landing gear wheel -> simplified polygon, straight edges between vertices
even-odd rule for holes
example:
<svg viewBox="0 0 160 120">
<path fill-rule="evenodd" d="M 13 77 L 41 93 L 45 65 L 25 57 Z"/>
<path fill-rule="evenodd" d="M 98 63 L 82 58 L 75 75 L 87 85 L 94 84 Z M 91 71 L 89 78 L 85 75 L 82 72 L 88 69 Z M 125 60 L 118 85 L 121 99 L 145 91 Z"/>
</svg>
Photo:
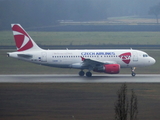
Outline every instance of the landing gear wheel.
<svg viewBox="0 0 160 120">
<path fill-rule="evenodd" d="M 136 68 L 137 67 L 133 67 L 132 69 L 131 67 L 131 71 L 132 73 L 131 74 L 133 77 L 136 76 L 136 73 L 134 72 Z"/>
<path fill-rule="evenodd" d="M 84 71 L 80 71 L 79 74 L 79 76 L 84 76 L 85 72 Z"/>
<path fill-rule="evenodd" d="M 134 78 L 136 75 L 136 73 L 132 72 L 132 74 L 131 74 Z"/>
<path fill-rule="evenodd" d="M 86 75 L 87 77 L 91 77 L 92 75 L 92 73 L 91 72 L 87 72 Z"/>
</svg>

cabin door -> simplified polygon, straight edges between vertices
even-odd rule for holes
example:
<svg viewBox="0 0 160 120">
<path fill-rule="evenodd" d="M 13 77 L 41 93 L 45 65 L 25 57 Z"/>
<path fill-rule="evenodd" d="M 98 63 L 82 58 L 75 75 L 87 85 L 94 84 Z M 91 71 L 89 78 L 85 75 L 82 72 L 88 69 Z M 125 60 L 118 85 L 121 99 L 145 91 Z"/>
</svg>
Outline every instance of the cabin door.
<svg viewBox="0 0 160 120">
<path fill-rule="evenodd" d="M 47 53 L 46 52 L 42 52 L 41 55 L 41 61 L 43 62 L 47 62 Z"/>
</svg>

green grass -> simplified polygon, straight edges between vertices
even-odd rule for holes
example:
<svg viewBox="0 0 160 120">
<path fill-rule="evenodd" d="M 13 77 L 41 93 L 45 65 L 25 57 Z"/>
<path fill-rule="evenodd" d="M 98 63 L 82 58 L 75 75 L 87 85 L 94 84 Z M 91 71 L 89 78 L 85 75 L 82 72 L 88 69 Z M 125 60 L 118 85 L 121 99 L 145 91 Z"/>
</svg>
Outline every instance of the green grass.
<svg viewBox="0 0 160 120">
<path fill-rule="evenodd" d="M 96 21 L 89 21 L 85 22 L 87 21 L 82 22 L 70 21 L 71 22 L 62 21 L 61 20 L 60 25 L 157 25 L 156 19 L 153 15 L 153 18 L 141 17 L 143 16 L 139 17 L 141 16 L 123 16 L 119 17 L 110 17 L 106 19 L 108 20 Z"/>
<path fill-rule="evenodd" d="M 160 33 L 158 32 L 28 32 L 33 39 L 34 39 L 37 44 L 46 45 L 71 45 L 69 44 L 76 45 L 88 45 L 86 44 L 93 45 L 112 44 L 136 44 L 155 45 L 160 44 Z M 14 43 L 13 36 L 11 31 L 0 31 L 0 45 L 15 45 Z"/>
</svg>

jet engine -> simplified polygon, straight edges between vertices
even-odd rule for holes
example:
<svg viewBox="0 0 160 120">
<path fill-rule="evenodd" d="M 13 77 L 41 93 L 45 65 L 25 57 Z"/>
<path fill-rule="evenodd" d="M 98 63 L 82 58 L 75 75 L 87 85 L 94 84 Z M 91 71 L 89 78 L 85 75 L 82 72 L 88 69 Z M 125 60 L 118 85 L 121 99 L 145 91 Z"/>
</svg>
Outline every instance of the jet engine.
<svg viewBox="0 0 160 120">
<path fill-rule="evenodd" d="M 103 72 L 111 74 L 118 74 L 120 70 L 120 65 L 118 64 L 107 64 L 102 66 L 98 66 L 92 71 L 99 72 Z"/>
</svg>

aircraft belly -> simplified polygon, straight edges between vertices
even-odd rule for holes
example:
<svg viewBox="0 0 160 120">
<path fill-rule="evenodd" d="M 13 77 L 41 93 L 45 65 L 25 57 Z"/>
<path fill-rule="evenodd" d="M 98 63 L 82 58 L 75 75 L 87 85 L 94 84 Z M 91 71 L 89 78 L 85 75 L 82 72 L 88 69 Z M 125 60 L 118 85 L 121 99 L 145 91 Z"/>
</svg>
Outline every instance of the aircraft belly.
<svg viewBox="0 0 160 120">
<path fill-rule="evenodd" d="M 70 68 L 70 65 L 68 64 L 43 64 L 41 65 L 53 67 L 64 68 Z"/>
<path fill-rule="evenodd" d="M 70 65 L 74 63 L 77 62 L 75 63 L 80 62 L 76 60 L 62 59 L 51 59 L 51 60 L 47 62 L 49 63 L 44 65 L 54 67 L 66 68 L 70 68 L 72 66 Z"/>
</svg>

